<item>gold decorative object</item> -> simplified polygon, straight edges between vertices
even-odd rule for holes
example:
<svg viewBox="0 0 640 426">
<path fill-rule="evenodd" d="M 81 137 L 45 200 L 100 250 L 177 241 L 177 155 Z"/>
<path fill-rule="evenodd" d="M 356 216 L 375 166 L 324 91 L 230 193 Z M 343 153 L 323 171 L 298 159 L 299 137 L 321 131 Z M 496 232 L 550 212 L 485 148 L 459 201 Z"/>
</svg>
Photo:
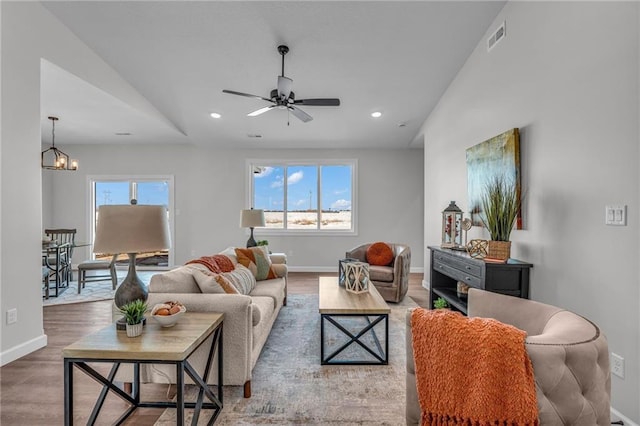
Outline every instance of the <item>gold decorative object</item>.
<svg viewBox="0 0 640 426">
<path fill-rule="evenodd" d="M 469 255 L 473 258 L 478 259 L 484 259 L 488 254 L 488 249 L 489 241 L 485 240 L 477 239 L 472 239 L 467 245 L 467 251 Z"/>
<path fill-rule="evenodd" d="M 464 232 L 464 247 L 466 247 L 468 243 L 467 238 L 467 234 L 468 232 L 471 228 L 473 224 L 471 219 L 469 218 L 464 218 L 461 223 L 461 228 Z"/>
</svg>

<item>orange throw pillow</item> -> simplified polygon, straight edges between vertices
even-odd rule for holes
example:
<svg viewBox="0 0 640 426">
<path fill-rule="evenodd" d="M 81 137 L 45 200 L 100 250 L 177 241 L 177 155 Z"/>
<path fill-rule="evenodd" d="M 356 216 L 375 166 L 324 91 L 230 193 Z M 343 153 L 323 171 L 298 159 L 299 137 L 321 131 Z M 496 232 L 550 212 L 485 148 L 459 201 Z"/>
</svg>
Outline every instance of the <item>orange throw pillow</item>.
<svg viewBox="0 0 640 426">
<path fill-rule="evenodd" d="M 366 258 L 368 263 L 372 265 L 383 266 L 390 265 L 394 258 L 393 251 L 389 245 L 383 242 L 377 242 L 370 245 L 366 252 Z"/>
</svg>

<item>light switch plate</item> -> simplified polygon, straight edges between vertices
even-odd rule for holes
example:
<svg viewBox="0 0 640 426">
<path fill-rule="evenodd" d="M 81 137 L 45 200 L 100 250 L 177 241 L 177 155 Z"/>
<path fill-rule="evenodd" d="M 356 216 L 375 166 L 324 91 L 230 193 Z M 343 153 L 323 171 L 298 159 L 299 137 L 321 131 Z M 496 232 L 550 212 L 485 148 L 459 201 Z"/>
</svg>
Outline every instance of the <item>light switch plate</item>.
<svg viewBox="0 0 640 426">
<path fill-rule="evenodd" d="M 626 226 L 626 215 L 627 205 L 608 205 L 605 209 L 605 225 L 622 226 Z"/>
</svg>

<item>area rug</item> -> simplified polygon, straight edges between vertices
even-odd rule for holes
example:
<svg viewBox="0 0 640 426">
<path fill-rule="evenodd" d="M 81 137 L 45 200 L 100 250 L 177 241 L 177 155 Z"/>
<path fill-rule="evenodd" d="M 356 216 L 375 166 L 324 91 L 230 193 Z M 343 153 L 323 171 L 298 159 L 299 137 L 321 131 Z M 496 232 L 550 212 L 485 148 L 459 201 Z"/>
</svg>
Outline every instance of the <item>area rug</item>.
<svg viewBox="0 0 640 426">
<path fill-rule="evenodd" d="M 77 289 L 78 286 L 77 281 L 71 281 L 68 287 L 57 297 L 50 296 L 48 300 L 43 297 L 43 306 L 47 306 L 76 303 L 90 302 L 113 299 L 115 292 L 112 288 L 112 283 L 109 279 L 104 281 L 87 282 L 79 295 Z M 152 275 L 159 271 L 138 271 L 138 275 L 143 282 L 148 285 Z M 117 270 L 118 282 L 121 282 L 126 276 L 127 270 Z M 74 272 L 74 277 L 77 278 L 77 272 Z M 52 295 L 54 290 L 50 290 Z"/>
<path fill-rule="evenodd" d="M 215 425 L 271 425 L 275 424 L 322 425 L 378 425 L 400 426 L 405 424 L 405 314 L 407 309 L 417 306 L 408 296 L 400 304 L 390 304 L 391 310 L 389 317 L 389 365 L 350 365 L 320 366 L 320 319 L 317 295 L 289 295 L 287 305 L 281 311 L 253 371 L 252 388 L 252 398 L 243 399 L 242 386 L 224 386 L 224 407 Z M 159 426 L 175 425 L 175 409 L 167 409 L 155 424 Z M 198 424 L 206 424 L 210 413 L 203 410 Z M 188 385 L 186 400 L 194 400 L 195 390 Z M 187 409 L 185 424 L 191 423 L 191 412 Z"/>
</svg>

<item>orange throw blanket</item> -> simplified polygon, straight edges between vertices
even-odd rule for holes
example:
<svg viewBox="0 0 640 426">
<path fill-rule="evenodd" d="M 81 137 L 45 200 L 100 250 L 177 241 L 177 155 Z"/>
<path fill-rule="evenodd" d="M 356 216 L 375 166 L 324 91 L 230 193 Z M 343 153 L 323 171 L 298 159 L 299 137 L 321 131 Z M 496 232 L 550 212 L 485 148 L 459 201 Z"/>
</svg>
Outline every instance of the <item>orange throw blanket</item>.
<svg viewBox="0 0 640 426">
<path fill-rule="evenodd" d="M 211 272 L 218 273 L 229 272 L 233 271 L 235 267 L 232 262 L 227 256 L 223 255 L 214 255 L 212 256 L 203 256 L 197 259 L 191 260 L 185 263 L 185 265 L 192 264 L 201 264 L 207 267 Z"/>
<path fill-rule="evenodd" d="M 536 394 L 532 365 L 525 348 L 526 332 L 493 319 L 464 317 L 460 313 L 447 310 L 427 310 L 418 308 L 413 311 L 411 318 L 413 345 L 418 396 L 422 412 L 421 425 L 438 426 L 460 425 L 471 426 L 539 426 Z"/>
</svg>

